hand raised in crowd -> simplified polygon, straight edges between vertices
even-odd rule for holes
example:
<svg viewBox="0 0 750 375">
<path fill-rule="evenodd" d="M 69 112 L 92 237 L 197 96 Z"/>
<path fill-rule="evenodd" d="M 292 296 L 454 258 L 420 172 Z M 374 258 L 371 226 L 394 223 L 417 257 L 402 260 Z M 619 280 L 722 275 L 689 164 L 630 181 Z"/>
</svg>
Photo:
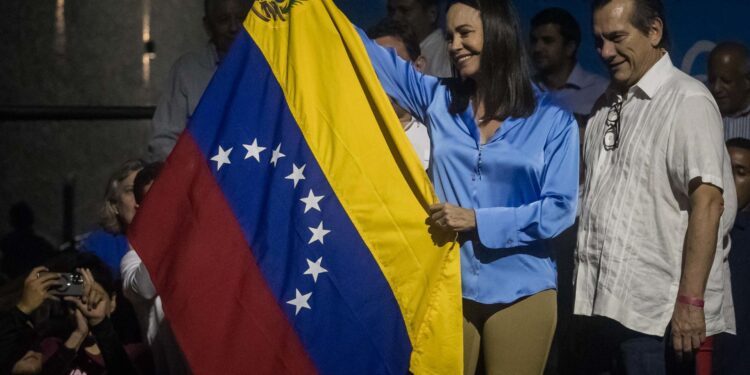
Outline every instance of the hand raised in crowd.
<svg viewBox="0 0 750 375">
<path fill-rule="evenodd" d="M 49 292 L 50 288 L 60 285 L 59 274 L 50 272 L 46 267 L 41 266 L 33 269 L 25 279 L 23 293 L 20 301 L 17 305 L 18 309 L 27 315 L 32 313 L 43 303 L 45 299 L 49 299 L 58 300 L 55 296 Z"/>
<path fill-rule="evenodd" d="M 95 281 L 91 272 L 87 269 L 79 269 L 80 274 L 82 275 L 84 288 L 83 295 L 80 297 L 69 296 L 64 299 L 73 303 L 77 306 L 76 314 L 81 314 L 87 319 L 89 326 L 95 326 L 102 322 L 109 315 L 111 301 L 107 293 L 102 286 Z"/>
<path fill-rule="evenodd" d="M 476 228 L 476 215 L 474 210 L 460 207 L 447 203 L 441 203 L 437 204 L 434 204 L 429 207 L 430 217 L 430 221 L 432 224 L 444 229 L 451 230 L 457 232 L 463 232 L 472 230 Z"/>
<path fill-rule="evenodd" d="M 698 350 L 706 338 L 706 330 L 704 308 L 689 304 L 677 302 L 673 314 L 671 322 L 671 332 L 673 348 L 678 359 L 683 359 L 686 355 L 689 357 Z"/>
</svg>

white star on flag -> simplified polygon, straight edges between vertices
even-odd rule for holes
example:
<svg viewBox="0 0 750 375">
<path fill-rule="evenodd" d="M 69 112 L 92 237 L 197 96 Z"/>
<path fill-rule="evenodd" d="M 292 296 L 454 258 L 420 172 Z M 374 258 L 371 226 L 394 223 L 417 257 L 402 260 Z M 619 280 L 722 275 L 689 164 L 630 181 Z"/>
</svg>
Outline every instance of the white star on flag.
<svg viewBox="0 0 750 375">
<path fill-rule="evenodd" d="M 303 165 L 303 166 L 299 168 L 294 163 L 293 166 L 293 171 L 290 175 L 285 177 L 285 179 L 293 180 L 295 189 L 299 181 L 305 179 L 305 177 L 303 173 L 306 166 L 307 165 Z"/>
<path fill-rule="evenodd" d="M 302 308 L 312 309 L 308 303 L 309 298 L 310 299 L 312 292 L 302 295 L 298 289 L 295 289 L 296 297 L 286 303 L 295 306 L 295 316 L 300 312 Z"/>
<path fill-rule="evenodd" d="M 308 195 L 306 198 L 302 198 L 300 199 L 304 204 L 305 202 L 305 208 L 304 213 L 306 213 L 311 209 L 315 209 L 320 212 L 321 210 L 319 206 L 319 202 L 325 197 L 323 195 L 319 196 L 315 196 L 311 188 Z"/>
<path fill-rule="evenodd" d="M 259 147 L 257 143 L 257 138 L 256 138 L 251 145 L 243 144 L 243 146 L 247 151 L 247 153 L 244 159 L 248 159 L 252 157 L 256 159 L 259 163 L 260 161 L 260 153 L 266 149 L 265 147 Z"/>
<path fill-rule="evenodd" d="M 324 244 L 324 236 L 325 236 L 331 232 L 331 231 L 323 228 L 323 223 L 322 220 L 317 228 L 315 228 L 309 227 L 309 229 L 312 233 L 313 234 L 311 238 L 307 244 L 311 244 L 316 241 L 321 242 L 319 243 Z"/>
<path fill-rule="evenodd" d="M 324 273 L 328 272 L 326 269 L 321 266 L 322 258 L 321 256 L 316 262 L 312 262 L 311 260 L 307 259 L 306 260 L 308 264 L 308 268 L 304 273 L 304 275 L 310 275 L 314 278 L 314 282 L 317 282 L 317 278 L 320 273 Z"/>
<path fill-rule="evenodd" d="M 217 171 L 225 164 L 231 164 L 231 161 L 229 160 L 229 156 L 233 149 L 234 148 L 229 148 L 228 150 L 224 150 L 220 145 L 219 148 L 218 154 L 212 157 L 211 160 L 217 162 Z"/>
<path fill-rule="evenodd" d="M 274 167 L 276 167 L 278 160 L 286 156 L 285 154 L 281 153 L 280 148 L 281 148 L 281 144 L 279 144 L 276 149 L 272 151 L 272 157 L 270 163 L 274 165 Z"/>
</svg>

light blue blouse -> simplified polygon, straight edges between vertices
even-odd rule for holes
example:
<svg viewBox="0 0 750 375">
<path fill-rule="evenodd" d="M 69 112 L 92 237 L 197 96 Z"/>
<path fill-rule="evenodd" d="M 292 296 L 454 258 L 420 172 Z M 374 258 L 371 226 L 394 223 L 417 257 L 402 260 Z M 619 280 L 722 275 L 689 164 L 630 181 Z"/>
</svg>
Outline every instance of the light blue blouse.
<svg viewBox="0 0 750 375">
<path fill-rule="evenodd" d="M 370 40 L 359 30 L 373 65 L 386 92 L 413 115 L 429 127 L 432 145 L 429 173 L 440 201 L 476 210 L 477 230 L 460 236 L 463 298 L 486 304 L 509 303 L 544 290 L 556 288 L 556 268 L 549 240 L 575 223 L 578 183 L 579 141 L 577 125 L 572 115 L 553 104 L 545 94 L 538 93 L 536 111 L 527 118 L 507 118 L 497 132 L 484 144 L 480 144 L 480 136 L 471 105 L 464 113 L 453 115 L 448 110 L 452 96 L 443 80 L 420 73 L 390 50 L 381 47 Z"/>
</svg>

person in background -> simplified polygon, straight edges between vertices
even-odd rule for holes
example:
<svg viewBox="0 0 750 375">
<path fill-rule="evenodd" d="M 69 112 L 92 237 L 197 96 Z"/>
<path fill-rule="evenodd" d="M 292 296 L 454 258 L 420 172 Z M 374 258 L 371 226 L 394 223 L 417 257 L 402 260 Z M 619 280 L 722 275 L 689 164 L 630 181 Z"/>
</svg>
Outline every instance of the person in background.
<svg viewBox="0 0 750 375">
<path fill-rule="evenodd" d="M 9 284 L 3 287 L 1 297 L 4 305 L 0 307 L 0 374 L 21 373 L 31 374 L 40 373 L 42 364 L 42 356 L 39 346 L 39 338 L 34 329 L 32 315 L 46 300 L 57 299 L 50 290 L 60 285 L 59 275 L 48 271 L 45 266 L 38 266 L 31 270 L 23 281 L 19 280 L 19 286 Z M 20 289 L 20 294 L 16 292 Z"/>
<path fill-rule="evenodd" d="M 408 25 L 412 28 L 419 43 L 422 54 L 427 61 L 422 73 L 438 77 L 449 77 L 453 75 L 444 32 L 438 25 L 439 10 L 436 0 L 387 0 L 387 17 Z"/>
<path fill-rule="evenodd" d="M 149 272 L 139 256 L 131 247 L 123 258 L 121 264 L 121 272 L 123 283 L 123 293 L 132 303 L 135 308 L 141 328 L 142 334 L 152 351 L 156 374 L 190 374 L 190 368 L 175 338 L 168 321 L 165 317 L 161 300 L 151 280 Z M 163 166 L 163 162 L 155 162 L 147 165 L 136 175 L 134 187 L 138 205 L 143 204 L 147 193 Z"/>
<path fill-rule="evenodd" d="M 120 262 L 128 247 L 126 236 L 127 230 L 135 215 L 136 209 L 136 203 L 133 191 L 133 183 L 136 175 L 143 168 L 144 164 L 141 160 L 134 159 L 125 162 L 114 171 L 109 178 L 106 185 L 103 204 L 100 210 L 100 228 L 78 237 L 77 250 L 93 253 L 105 262 L 109 268 L 115 281 L 120 279 L 119 266 Z"/>
<path fill-rule="evenodd" d="M 736 321 L 736 335 L 724 334 L 717 336 L 714 351 L 714 365 L 715 373 L 731 375 L 750 374 L 750 139 L 742 138 L 733 138 L 726 142 L 732 165 L 733 175 L 737 193 L 738 209 L 737 215 L 730 235 L 732 247 L 729 256 L 729 264 L 731 272 L 731 282 Z"/>
<path fill-rule="evenodd" d="M 578 133 L 573 116 L 552 102 L 548 95 L 534 91 L 518 18 L 510 1 L 496 0 L 488 1 L 459 0 L 448 7 L 446 31 L 450 54 L 457 77 L 443 80 L 418 72 L 412 64 L 399 58 L 394 51 L 383 48 L 360 32 L 371 61 L 387 94 L 430 129 L 432 148 L 429 174 L 441 202 L 428 207 L 431 230 L 455 234 L 460 245 L 464 324 L 464 373 L 472 374 L 479 368 L 489 373 L 542 374 L 556 323 L 556 275 L 548 240 L 572 225 L 575 217 L 578 180 Z"/>
<path fill-rule="evenodd" d="M 0 241 L 0 271 L 11 280 L 26 274 L 35 267 L 41 265 L 56 254 L 54 247 L 47 240 L 35 233 L 34 226 L 34 214 L 27 202 L 17 202 L 10 208 L 9 221 L 14 230 L 3 237 Z"/>
<path fill-rule="evenodd" d="M 710 52 L 708 64 L 708 86 L 716 101 L 723 117 L 725 139 L 740 138 L 750 139 L 750 54 L 746 45 L 738 42 L 725 42 L 719 44 Z"/>
<path fill-rule="evenodd" d="M 69 296 L 63 298 L 64 302 L 59 308 L 63 313 L 61 317 L 68 323 L 61 337 L 68 337 L 64 340 L 54 336 L 45 337 L 41 342 L 40 346 L 43 357 L 44 374 L 86 374 L 90 375 L 120 373 L 133 373 L 148 374 L 152 372 L 149 353 L 146 344 L 133 344 L 123 345 L 109 318 L 116 309 L 118 303 L 115 283 L 106 264 L 93 254 L 84 252 L 70 252 L 62 255 L 49 264 L 50 269 L 77 272 L 83 277 L 84 286 L 89 285 L 100 295 L 100 301 L 91 309 L 82 302 L 89 299 L 89 293 L 84 292 L 84 298 Z"/>
<path fill-rule="evenodd" d="M 204 13 L 203 24 L 210 40 L 200 51 L 187 53 L 179 58 L 172 67 L 165 88 L 156 108 L 152 122 L 152 133 L 148 145 L 148 161 L 164 160 L 170 153 L 196 107 L 204 91 L 221 61 L 228 52 L 236 35 L 243 28 L 242 24 L 253 2 L 249 0 L 204 0 Z"/>
<path fill-rule="evenodd" d="M 586 171 L 576 251 L 576 288 L 574 313 L 580 316 L 579 344 L 584 348 L 582 358 L 577 361 L 580 373 L 666 374 L 668 370 L 693 372 L 695 354 L 708 337 L 735 329 L 730 287 L 723 282 L 729 275 L 724 242 L 734 220 L 737 204 L 729 157 L 724 145 L 720 113 L 705 85 L 674 67 L 667 52 L 669 42 L 663 4 L 660 0 L 596 0 L 592 3 L 593 31 L 598 52 L 610 71 L 612 83 L 595 108 L 586 128 L 584 152 Z"/>
<path fill-rule="evenodd" d="M 609 82 L 604 78 L 585 70 L 577 61 L 577 54 L 581 41 L 581 33 L 579 25 L 573 16 L 567 11 L 561 8 L 547 8 L 536 14 L 531 21 L 531 30 L 530 37 L 532 61 L 536 72 L 534 79 L 540 89 L 547 92 L 558 101 L 560 106 L 575 114 L 580 126 L 584 125 L 596 101 L 604 92 Z"/>
<path fill-rule="evenodd" d="M 420 48 L 415 35 L 409 26 L 401 22 L 389 19 L 384 19 L 376 25 L 369 29 L 367 33 L 369 38 L 373 39 L 377 43 L 384 47 L 394 49 L 399 57 L 412 63 L 416 70 L 422 72 L 427 62 L 427 60 L 421 54 Z M 391 103 L 406 133 L 423 165 L 425 170 L 428 168 L 430 156 L 430 141 L 427 127 L 399 105 L 391 97 Z"/>
</svg>

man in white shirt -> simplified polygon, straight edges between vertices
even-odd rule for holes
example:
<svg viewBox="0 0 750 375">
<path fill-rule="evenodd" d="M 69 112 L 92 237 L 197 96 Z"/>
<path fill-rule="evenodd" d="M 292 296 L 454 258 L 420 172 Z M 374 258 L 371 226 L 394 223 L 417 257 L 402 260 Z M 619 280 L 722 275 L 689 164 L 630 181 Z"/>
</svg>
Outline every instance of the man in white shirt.
<svg viewBox="0 0 750 375">
<path fill-rule="evenodd" d="M 549 95 L 556 99 L 560 106 L 576 115 L 580 124 L 583 126 L 596 101 L 607 88 L 608 80 L 600 76 L 583 69 L 577 61 L 577 51 L 581 41 L 581 33 L 578 23 L 570 13 L 561 8 L 547 8 L 536 14 L 531 21 L 531 33 L 530 37 L 532 61 L 537 73 L 534 79 L 541 90 L 548 91 Z"/>
<path fill-rule="evenodd" d="M 412 63 L 417 70 L 422 72 L 428 60 L 421 55 L 420 48 L 414 33 L 408 25 L 392 19 L 385 19 L 368 30 L 368 36 L 381 46 L 394 49 L 399 57 Z M 422 123 L 391 99 L 391 103 L 397 115 L 425 170 L 429 167 L 431 143 L 426 125 Z"/>
<path fill-rule="evenodd" d="M 155 373 L 160 374 L 172 375 L 191 374 L 190 368 L 175 338 L 168 321 L 165 317 L 161 299 L 153 284 L 149 273 L 138 254 L 131 247 L 121 260 L 120 268 L 124 296 L 132 303 L 141 327 L 141 332 L 152 353 Z M 142 204 L 143 199 L 163 166 L 163 162 L 155 162 L 147 165 L 137 174 L 133 183 L 133 191 L 137 205 Z"/>
<path fill-rule="evenodd" d="M 595 107 L 588 122 L 584 150 L 586 170 L 576 256 L 576 281 L 575 314 L 582 315 L 582 343 L 588 343 L 583 359 L 577 361 L 583 373 L 611 371 L 633 374 L 666 374 L 667 367 L 691 365 L 689 359 L 707 337 L 723 332 L 735 332 L 725 240 L 734 220 L 737 202 L 729 157 L 724 146 L 721 119 L 717 105 L 704 85 L 673 66 L 667 53 L 668 41 L 663 5 L 660 0 L 595 0 L 593 4 L 593 29 L 598 52 L 610 71 L 612 85 Z"/>
<path fill-rule="evenodd" d="M 203 24 L 211 40 L 199 51 L 187 53 L 179 58 L 172 67 L 163 93 L 157 106 L 152 122 L 152 133 L 148 145 L 148 160 L 153 161 L 164 160 L 175 146 L 177 139 L 184 129 L 189 118 L 197 106 L 219 63 L 227 53 L 250 8 L 251 0 L 205 0 Z"/>
<path fill-rule="evenodd" d="M 413 30 L 419 42 L 422 55 L 426 58 L 427 63 L 423 71 L 426 74 L 439 77 L 452 77 L 451 62 L 448 53 L 448 46 L 444 33 L 438 26 L 438 9 L 436 0 L 387 0 L 387 11 L 388 17 L 409 25 Z"/>
<path fill-rule="evenodd" d="M 724 42 L 716 46 L 710 54 L 708 64 L 708 86 L 718 105 L 723 117 L 725 136 L 725 140 L 736 138 L 750 139 L 750 54 L 746 46 L 737 42 Z"/>
</svg>

